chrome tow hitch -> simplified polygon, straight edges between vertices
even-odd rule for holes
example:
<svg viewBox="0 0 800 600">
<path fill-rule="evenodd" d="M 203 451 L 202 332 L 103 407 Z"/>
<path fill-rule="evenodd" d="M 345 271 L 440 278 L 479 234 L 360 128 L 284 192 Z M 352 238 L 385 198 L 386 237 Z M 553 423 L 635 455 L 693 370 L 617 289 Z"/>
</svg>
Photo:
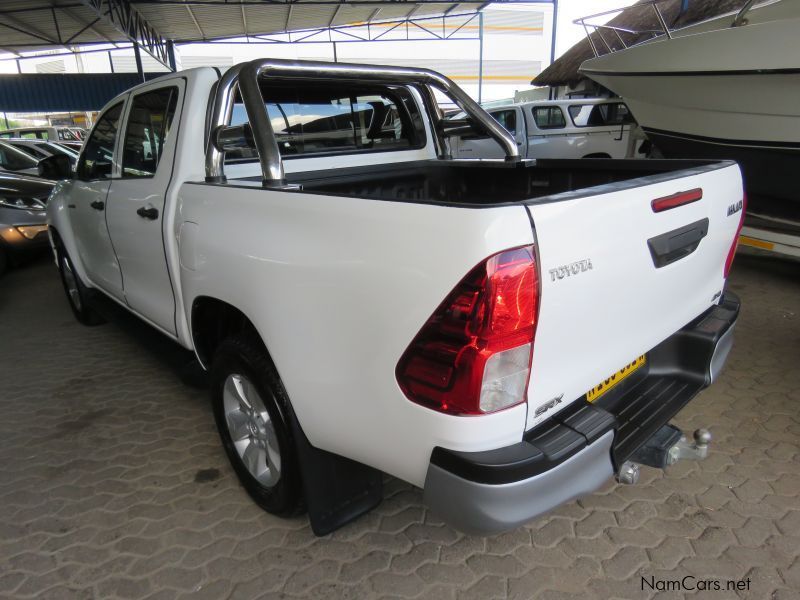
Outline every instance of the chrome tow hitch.
<svg viewBox="0 0 800 600">
<path fill-rule="evenodd" d="M 710 432 L 706 428 L 697 429 L 693 434 L 693 440 L 691 443 L 680 429 L 668 423 L 660 429 L 626 461 L 620 465 L 615 477 L 619 483 L 630 484 L 636 483 L 639 478 L 639 464 L 663 469 L 683 459 L 703 460 L 708 456 L 709 447 L 712 437 Z"/>
<path fill-rule="evenodd" d="M 671 465 L 682 459 L 688 459 L 701 460 L 707 458 L 709 446 L 712 438 L 711 434 L 705 427 L 694 431 L 693 436 L 694 440 L 693 443 L 688 442 L 686 436 L 682 435 L 679 441 L 669 449 L 667 456 L 667 465 Z"/>
</svg>

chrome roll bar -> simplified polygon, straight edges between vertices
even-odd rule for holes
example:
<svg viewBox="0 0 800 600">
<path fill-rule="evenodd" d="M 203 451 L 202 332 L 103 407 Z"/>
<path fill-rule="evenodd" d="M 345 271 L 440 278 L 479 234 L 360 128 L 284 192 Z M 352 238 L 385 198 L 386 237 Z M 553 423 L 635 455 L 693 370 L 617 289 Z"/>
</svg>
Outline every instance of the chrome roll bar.
<svg viewBox="0 0 800 600">
<path fill-rule="evenodd" d="M 519 151 L 514 137 L 450 79 L 432 70 L 411 68 L 275 59 L 258 59 L 231 67 L 218 82 L 214 98 L 206 152 L 206 181 L 224 181 L 224 153 L 226 148 L 237 147 L 237 142 L 226 143 L 227 140 L 241 140 L 241 127 L 234 129 L 229 126 L 237 91 L 240 93 L 248 117 L 252 139 L 258 152 L 264 185 L 282 185 L 285 179 L 282 159 L 259 86 L 259 79 L 292 79 L 349 81 L 357 83 L 381 83 L 419 87 L 426 104 L 435 102 L 429 88 L 435 88 L 451 98 L 471 119 L 474 123 L 497 141 L 505 152 L 507 160 L 519 160 Z M 427 106 L 429 117 L 438 119 L 438 107 Z M 437 140 L 437 150 L 441 158 L 446 156 L 442 141 Z M 437 137 L 438 121 L 432 120 L 433 135 Z"/>
</svg>

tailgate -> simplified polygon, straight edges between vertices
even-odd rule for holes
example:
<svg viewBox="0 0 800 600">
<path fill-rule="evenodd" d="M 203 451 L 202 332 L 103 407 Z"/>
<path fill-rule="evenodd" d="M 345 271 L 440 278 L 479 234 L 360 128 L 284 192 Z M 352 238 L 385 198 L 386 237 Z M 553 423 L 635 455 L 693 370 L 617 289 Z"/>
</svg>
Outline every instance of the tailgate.
<svg viewBox="0 0 800 600">
<path fill-rule="evenodd" d="M 738 166 L 727 164 L 671 174 L 672 180 L 659 176 L 593 188 L 581 197 L 575 193 L 528 206 L 534 222 L 540 264 L 541 299 L 528 396 L 527 429 L 549 417 L 686 325 L 718 300 L 724 284 L 724 265 L 742 214 L 736 208 L 744 196 Z M 656 213 L 651 206 L 652 200 L 699 188 L 703 191 L 701 200 Z M 671 237 L 672 251 L 701 237 L 695 250 L 672 262 L 667 254 Z M 536 411 L 549 403 L 553 409 Z M 682 255 L 680 248 L 671 258 Z"/>
</svg>

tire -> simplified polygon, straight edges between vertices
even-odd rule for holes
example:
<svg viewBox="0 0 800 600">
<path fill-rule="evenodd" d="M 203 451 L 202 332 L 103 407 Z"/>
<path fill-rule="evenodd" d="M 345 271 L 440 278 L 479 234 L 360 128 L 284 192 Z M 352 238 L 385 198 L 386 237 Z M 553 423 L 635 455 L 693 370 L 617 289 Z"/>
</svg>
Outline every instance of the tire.
<svg viewBox="0 0 800 600">
<path fill-rule="evenodd" d="M 268 512 L 280 516 L 296 515 L 303 510 L 299 464 L 289 421 L 288 397 L 275 368 L 263 344 L 253 335 L 227 338 L 215 352 L 211 372 L 211 390 L 213 411 L 221 440 L 227 456 L 243 487 L 258 505 Z"/>
<path fill-rule="evenodd" d="M 82 324 L 88 326 L 95 326 L 106 322 L 88 303 L 89 291 L 83 283 L 65 249 L 59 244 L 56 254 L 58 261 L 59 272 L 68 302 L 76 319 Z"/>
</svg>

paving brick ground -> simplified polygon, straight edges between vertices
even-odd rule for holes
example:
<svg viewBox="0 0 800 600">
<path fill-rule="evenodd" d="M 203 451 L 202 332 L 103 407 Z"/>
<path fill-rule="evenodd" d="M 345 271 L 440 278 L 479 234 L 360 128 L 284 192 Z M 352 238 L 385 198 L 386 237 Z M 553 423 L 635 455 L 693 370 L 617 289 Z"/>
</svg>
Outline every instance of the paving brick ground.
<svg viewBox="0 0 800 600">
<path fill-rule="evenodd" d="M 638 486 L 608 485 L 594 495 L 565 506 L 523 528 L 492 538 L 467 537 L 443 525 L 423 508 L 419 490 L 390 479 L 384 503 L 372 513 L 328 537 L 314 538 L 304 517 L 282 521 L 256 509 L 238 485 L 218 443 L 205 392 L 183 385 L 176 371 L 181 359 L 164 340 L 133 319 L 117 319 L 103 327 L 85 328 L 73 321 L 51 263 L 45 261 L 11 272 L 0 283 L 0 596 L 18 598 L 371 598 L 375 597 L 474 598 L 649 598 L 656 592 L 642 588 L 642 577 L 660 580 L 750 578 L 750 589 L 738 597 L 788 599 L 800 596 L 800 264 L 739 256 L 730 285 L 744 301 L 734 352 L 722 379 L 678 416 L 678 424 L 689 430 L 709 424 L 716 440 L 709 458 L 702 463 L 682 462 L 664 473 L 646 468 Z M 735 592 L 690 592 L 691 598 L 731 598 Z M 657 597 L 683 597 L 674 591 Z"/>
</svg>

